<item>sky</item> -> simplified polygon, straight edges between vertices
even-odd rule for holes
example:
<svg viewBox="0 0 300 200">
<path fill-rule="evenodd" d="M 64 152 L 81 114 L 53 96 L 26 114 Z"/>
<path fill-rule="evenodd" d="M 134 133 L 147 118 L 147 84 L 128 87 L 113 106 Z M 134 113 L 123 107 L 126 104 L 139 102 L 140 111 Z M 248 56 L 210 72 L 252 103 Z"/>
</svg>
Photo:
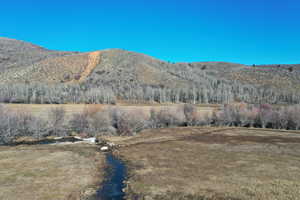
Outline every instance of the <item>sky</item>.
<svg viewBox="0 0 300 200">
<path fill-rule="evenodd" d="M 54 50 L 80 51 L 84 52 L 112 48 L 118 48 L 147 54 L 166 61 L 179 62 L 221 61 L 248 64 L 285 64 L 300 63 L 300 0 L 294 0 L 106 0 L 2 0 L 0 6 L 0 36 L 27 41 Z"/>
</svg>

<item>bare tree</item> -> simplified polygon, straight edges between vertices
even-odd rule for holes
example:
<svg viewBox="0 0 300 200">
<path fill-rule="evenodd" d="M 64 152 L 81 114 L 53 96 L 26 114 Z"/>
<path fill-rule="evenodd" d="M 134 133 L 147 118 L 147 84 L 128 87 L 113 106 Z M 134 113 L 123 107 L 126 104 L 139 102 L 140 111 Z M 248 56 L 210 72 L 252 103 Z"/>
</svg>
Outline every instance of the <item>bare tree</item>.
<svg viewBox="0 0 300 200">
<path fill-rule="evenodd" d="M 186 120 L 188 126 L 192 126 L 197 124 L 197 107 L 194 105 L 190 104 L 186 104 L 183 106 L 183 110 Z"/>
<path fill-rule="evenodd" d="M 291 119 L 292 117 L 295 127 L 295 129 L 298 130 L 300 129 L 300 105 L 296 105 L 292 107 L 292 111 L 291 115 L 292 113 Z"/>
<path fill-rule="evenodd" d="M 86 114 L 87 113 L 77 113 L 79 114 L 74 114 L 69 122 L 69 126 L 71 129 L 73 131 L 80 134 L 85 132 L 85 131 L 89 129 L 89 125 L 88 118 Z"/>
<path fill-rule="evenodd" d="M 112 121 L 111 116 L 108 109 L 103 111 L 99 111 L 88 117 L 89 125 L 89 131 L 95 134 L 98 134 L 102 132 L 106 132 L 106 133 L 111 131 L 112 129 Z"/>
<path fill-rule="evenodd" d="M 261 104 L 259 108 L 259 112 L 258 117 L 261 124 L 262 128 L 266 128 L 267 124 L 271 122 L 272 122 L 272 109 L 271 105 L 267 104 Z"/>
<path fill-rule="evenodd" d="M 157 113 L 156 118 L 157 116 L 158 127 L 166 127 L 177 126 L 181 126 L 185 124 L 186 120 L 183 112 L 181 108 L 177 108 L 173 109 L 169 108 L 163 108 Z"/>
<path fill-rule="evenodd" d="M 117 128 L 118 132 L 122 135 L 134 135 L 138 132 L 146 128 L 147 128 L 148 123 L 147 122 L 145 119 L 145 117 L 141 111 L 135 110 L 130 112 L 126 111 L 120 111 L 117 115 Z"/>
<path fill-rule="evenodd" d="M 48 122 L 49 130 L 51 135 L 61 136 L 62 135 L 66 135 L 66 131 L 64 129 L 65 116 L 66 112 L 64 108 L 62 107 L 57 107 L 50 109 L 50 110 L 48 114 Z"/>
</svg>

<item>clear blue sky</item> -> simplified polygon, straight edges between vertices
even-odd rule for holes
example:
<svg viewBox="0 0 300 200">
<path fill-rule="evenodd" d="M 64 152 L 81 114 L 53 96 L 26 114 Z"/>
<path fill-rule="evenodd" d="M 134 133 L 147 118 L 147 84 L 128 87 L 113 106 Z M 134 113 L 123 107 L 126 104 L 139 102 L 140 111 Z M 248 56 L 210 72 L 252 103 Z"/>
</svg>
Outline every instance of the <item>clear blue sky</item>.
<svg viewBox="0 0 300 200">
<path fill-rule="evenodd" d="M 224 61 L 248 64 L 291 63 L 300 63 L 300 0 L 294 0 L 105 0 L 3 0 L 1 4 L 0 21 L 0 36 L 13 38 L 28 41 L 50 49 L 82 51 L 89 51 L 110 48 L 119 48 L 144 53 L 164 60 L 177 62 L 182 61 L 188 62 L 197 61 Z"/>
</svg>

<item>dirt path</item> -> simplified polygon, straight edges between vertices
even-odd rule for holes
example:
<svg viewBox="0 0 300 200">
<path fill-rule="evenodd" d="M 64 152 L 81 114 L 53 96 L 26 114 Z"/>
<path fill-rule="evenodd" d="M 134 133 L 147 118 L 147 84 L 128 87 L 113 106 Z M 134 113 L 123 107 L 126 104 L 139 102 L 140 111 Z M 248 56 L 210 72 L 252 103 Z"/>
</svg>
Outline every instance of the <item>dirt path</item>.
<svg viewBox="0 0 300 200">
<path fill-rule="evenodd" d="M 82 82 L 92 73 L 95 68 L 100 62 L 100 57 L 101 53 L 100 51 L 96 51 L 89 54 L 89 59 L 88 64 L 82 73 L 81 72 L 80 79 L 79 78 L 78 82 Z"/>
</svg>

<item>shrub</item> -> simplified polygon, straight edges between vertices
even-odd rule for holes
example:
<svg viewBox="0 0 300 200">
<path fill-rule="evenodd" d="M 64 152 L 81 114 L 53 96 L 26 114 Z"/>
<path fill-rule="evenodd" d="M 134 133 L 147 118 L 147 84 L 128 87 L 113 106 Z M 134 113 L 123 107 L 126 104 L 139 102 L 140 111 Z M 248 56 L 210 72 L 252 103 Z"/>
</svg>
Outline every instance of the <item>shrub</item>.
<svg viewBox="0 0 300 200">
<path fill-rule="evenodd" d="M 298 105 L 279 107 L 274 107 L 268 104 L 264 104 L 256 106 L 249 105 L 243 104 L 230 104 L 225 106 L 218 112 L 214 113 L 213 120 L 215 125 L 225 125 L 234 126 L 253 127 L 253 126 L 265 128 L 286 129 L 300 129 L 300 106 Z"/>
<path fill-rule="evenodd" d="M 46 122 L 40 119 L 36 118 L 31 115 L 27 113 L 22 113 L 18 112 L 14 113 L 9 111 L 2 107 L 0 109 L 0 144 L 8 144 L 12 142 L 18 138 L 26 136 L 26 137 L 31 136 L 29 137 L 39 138 L 45 136 L 47 132 L 46 123 Z"/>
<path fill-rule="evenodd" d="M 88 130 L 89 128 L 89 123 L 87 114 L 83 112 L 83 113 L 74 114 L 69 122 L 69 126 L 72 131 L 72 132 L 76 132 L 76 133 L 80 134 Z"/>
<path fill-rule="evenodd" d="M 217 112 L 215 116 L 216 123 L 219 125 L 232 126 L 241 126 L 247 123 L 247 118 L 245 114 L 246 110 L 247 110 L 246 105 L 242 103 L 237 103 L 239 104 L 228 104 L 224 105 L 221 111 Z"/>
<path fill-rule="evenodd" d="M 197 107 L 195 105 L 189 104 L 185 104 L 184 103 L 183 110 L 185 117 L 187 125 L 188 126 L 190 126 L 197 125 L 199 120 L 199 115 L 197 111 Z"/>
<path fill-rule="evenodd" d="M 156 119 L 155 120 L 157 123 L 156 127 L 167 127 L 178 126 L 182 126 L 186 124 L 186 120 L 182 109 L 181 107 L 176 107 L 178 108 L 164 108 L 155 114 Z"/>
<path fill-rule="evenodd" d="M 66 129 L 65 131 L 64 126 L 65 114 L 66 114 L 65 110 L 61 107 L 57 107 L 51 109 L 48 114 L 48 119 L 49 133 L 50 135 L 61 136 L 65 136 L 66 134 Z"/>
<path fill-rule="evenodd" d="M 128 111 L 119 111 L 116 116 L 116 127 L 120 135 L 134 135 L 138 132 L 148 127 L 148 124 L 142 112 L 137 110 L 135 110 L 130 112 Z"/>
<path fill-rule="evenodd" d="M 111 132 L 112 128 L 112 121 L 111 117 L 110 112 L 109 110 L 105 110 L 103 111 L 99 111 L 95 113 L 94 113 L 88 117 L 89 127 L 89 132 L 96 134 L 98 134 L 102 132 Z"/>
<path fill-rule="evenodd" d="M 220 110 L 213 113 L 213 115 L 208 114 L 200 115 L 196 110 L 195 106 L 186 104 L 182 106 L 151 109 L 148 117 L 142 109 L 137 108 L 130 110 L 126 110 L 118 108 L 109 108 L 105 110 L 101 110 L 96 107 L 83 111 L 82 113 L 74 114 L 69 122 L 65 124 L 65 110 L 60 108 L 51 109 L 48 114 L 48 122 L 24 112 L 12 112 L 0 105 L 0 144 L 7 144 L 20 137 L 27 136 L 38 138 L 51 135 L 60 136 L 65 136 L 69 130 L 85 136 L 92 136 L 105 134 L 134 135 L 144 129 L 149 128 L 157 128 L 177 126 L 196 125 L 212 125 L 243 126 L 284 129 L 300 129 L 300 105 L 284 107 L 276 107 L 266 104 L 255 106 L 242 103 L 224 105 Z"/>
<path fill-rule="evenodd" d="M 262 128 L 266 128 L 268 124 L 272 122 L 272 115 L 273 109 L 272 111 L 272 106 L 268 104 L 263 104 L 259 106 L 258 119 L 259 122 Z"/>
<path fill-rule="evenodd" d="M 292 107 L 291 117 L 293 121 L 295 129 L 298 130 L 300 129 L 300 105 L 296 105 Z"/>
</svg>

